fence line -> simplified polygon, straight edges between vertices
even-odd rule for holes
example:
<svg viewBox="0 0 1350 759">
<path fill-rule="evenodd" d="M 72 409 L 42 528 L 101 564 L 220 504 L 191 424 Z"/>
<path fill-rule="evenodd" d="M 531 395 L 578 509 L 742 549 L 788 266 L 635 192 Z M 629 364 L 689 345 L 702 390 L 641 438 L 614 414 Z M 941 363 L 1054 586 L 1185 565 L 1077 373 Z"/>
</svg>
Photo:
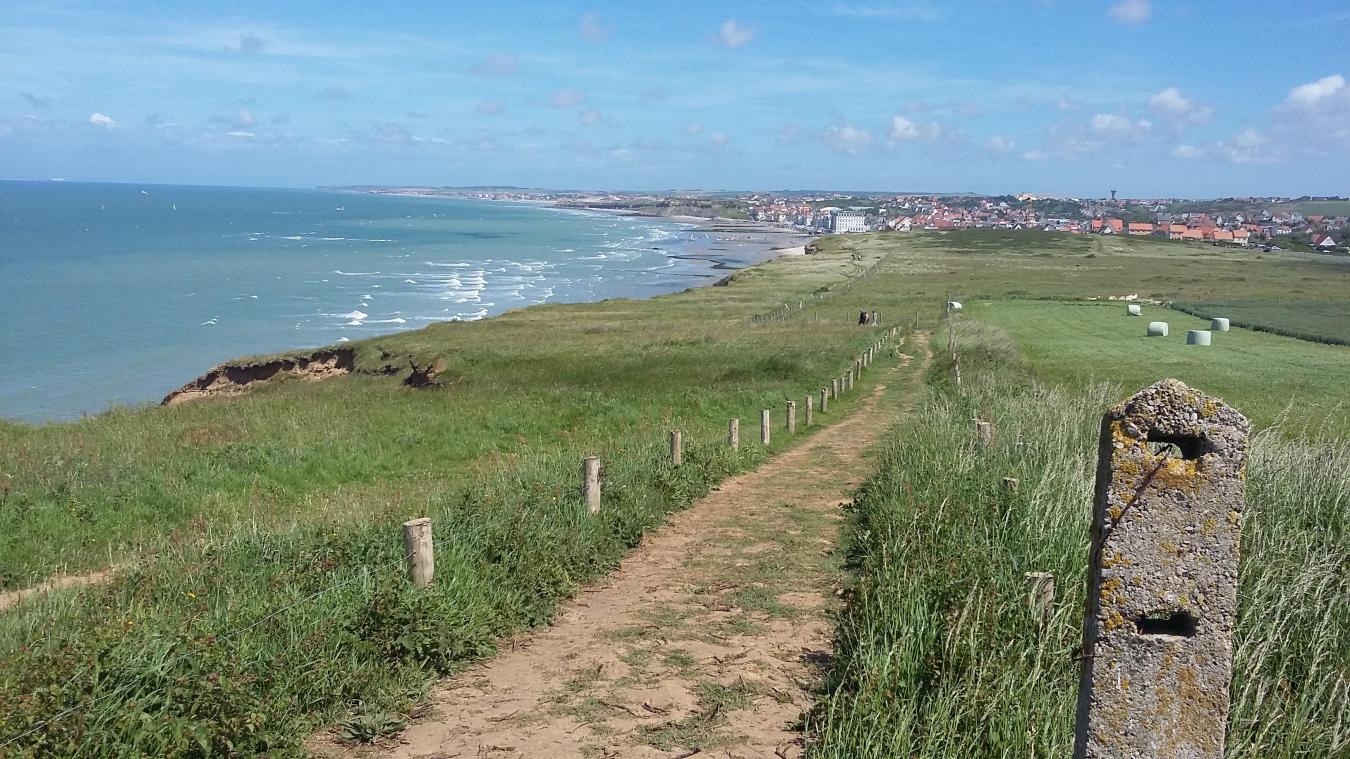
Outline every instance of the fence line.
<svg viewBox="0 0 1350 759">
<path fill-rule="evenodd" d="M 814 301 L 820 301 L 844 292 L 848 292 L 855 283 L 869 278 L 888 257 L 883 256 L 869 265 L 863 266 L 860 272 L 855 276 L 847 277 L 839 287 L 832 287 L 824 292 L 813 292 L 805 299 L 800 300 L 795 305 L 789 302 L 769 311 L 750 316 L 748 321 L 757 326 L 785 320 L 795 313 L 804 309 L 808 299 Z"/>
</svg>

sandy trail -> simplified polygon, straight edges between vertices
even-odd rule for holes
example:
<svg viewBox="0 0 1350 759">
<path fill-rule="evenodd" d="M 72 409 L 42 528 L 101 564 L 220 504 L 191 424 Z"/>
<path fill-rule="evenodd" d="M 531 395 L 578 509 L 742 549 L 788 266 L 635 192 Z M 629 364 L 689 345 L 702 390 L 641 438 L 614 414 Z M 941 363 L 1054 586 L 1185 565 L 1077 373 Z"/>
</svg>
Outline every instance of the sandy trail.
<svg viewBox="0 0 1350 759">
<path fill-rule="evenodd" d="M 795 728 L 829 659 L 840 557 L 834 549 L 841 504 L 868 473 L 872 464 L 859 453 L 878 441 L 906 404 L 880 403 L 887 383 L 906 375 L 908 404 L 930 356 L 926 334 L 909 339 L 920 366 L 895 347 L 899 365 L 884 371 L 881 382 L 853 412 L 757 470 L 732 479 L 650 535 L 603 584 L 586 590 L 567 604 L 553 625 L 506 642 L 498 656 L 438 684 L 419 720 L 389 747 L 343 747 L 325 739 L 310 747 L 323 756 L 406 757 L 411 759 L 492 758 L 789 757 L 802 755 L 802 734 Z"/>
</svg>

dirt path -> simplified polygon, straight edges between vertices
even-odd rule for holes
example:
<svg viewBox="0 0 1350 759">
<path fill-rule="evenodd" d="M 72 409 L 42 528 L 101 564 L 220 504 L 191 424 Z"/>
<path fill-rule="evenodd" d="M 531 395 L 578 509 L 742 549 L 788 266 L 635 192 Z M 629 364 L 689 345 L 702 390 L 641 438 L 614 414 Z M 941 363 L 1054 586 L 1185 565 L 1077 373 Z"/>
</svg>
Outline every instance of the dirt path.
<svg viewBox="0 0 1350 759">
<path fill-rule="evenodd" d="M 507 643 L 497 657 L 439 684 L 423 717 L 390 748 L 315 746 L 319 753 L 334 756 L 381 756 L 435 759 L 490 757 L 495 759 L 580 757 L 617 758 L 693 756 L 742 757 L 799 757 L 803 737 L 793 726 L 812 702 L 811 692 L 828 660 L 840 558 L 834 550 L 841 503 L 870 470 L 871 461 L 860 456 L 895 421 L 900 408 L 879 404 L 887 382 L 905 376 L 911 400 L 923 368 L 901 353 L 901 369 L 891 369 L 852 415 L 814 434 L 806 443 L 775 458 L 756 471 L 734 478 L 652 534 L 604 584 L 581 593 L 550 626 Z M 918 335 L 910 348 L 928 362 L 927 336 Z"/>
</svg>

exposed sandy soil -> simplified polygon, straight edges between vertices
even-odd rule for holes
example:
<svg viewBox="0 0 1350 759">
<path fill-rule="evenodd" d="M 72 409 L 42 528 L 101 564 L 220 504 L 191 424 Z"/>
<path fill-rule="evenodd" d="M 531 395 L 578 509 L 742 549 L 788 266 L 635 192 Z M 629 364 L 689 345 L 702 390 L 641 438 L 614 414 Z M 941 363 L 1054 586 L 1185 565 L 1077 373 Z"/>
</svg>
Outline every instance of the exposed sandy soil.
<svg viewBox="0 0 1350 759">
<path fill-rule="evenodd" d="M 82 575 L 58 575 L 32 587 L 0 593 L 0 611 L 31 598 L 66 588 L 84 585 L 90 585 L 105 582 L 111 578 L 116 569 L 112 568 Z"/>
<path fill-rule="evenodd" d="M 842 505 L 872 466 L 861 453 L 877 442 L 905 405 L 881 401 L 886 382 L 903 378 L 911 400 L 923 369 L 897 350 L 901 368 L 882 369 L 881 385 L 848 417 L 816 432 L 806 443 L 727 483 L 656 531 L 602 585 L 587 589 L 565 607 L 553 625 L 504 643 L 500 655 L 439 684 L 415 724 L 384 746 L 342 746 L 327 735 L 310 743 L 314 753 L 336 757 L 402 757 L 423 759 L 607 757 L 800 757 L 804 738 L 796 728 L 829 659 L 833 612 L 841 573 L 835 541 Z M 909 350 L 928 362 L 927 336 L 918 335 Z"/>
</svg>

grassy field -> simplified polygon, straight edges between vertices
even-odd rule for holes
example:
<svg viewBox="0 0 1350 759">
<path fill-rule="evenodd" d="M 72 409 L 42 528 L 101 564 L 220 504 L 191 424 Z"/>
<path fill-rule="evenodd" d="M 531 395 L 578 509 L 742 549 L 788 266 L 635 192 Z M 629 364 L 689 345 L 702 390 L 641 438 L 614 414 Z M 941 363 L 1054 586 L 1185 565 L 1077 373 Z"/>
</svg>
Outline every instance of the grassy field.
<svg viewBox="0 0 1350 759">
<path fill-rule="evenodd" d="M 1235 326 L 1329 344 L 1350 345 L 1350 300 L 1332 301 L 1302 301 L 1294 299 L 1257 301 L 1225 300 L 1202 302 L 1179 302 L 1171 304 L 1173 308 L 1199 317 L 1225 316 Z"/>
<path fill-rule="evenodd" d="M 1109 405 L 1168 375 L 1231 402 L 1251 417 L 1258 431 L 1250 463 L 1228 757 L 1336 757 L 1350 750 L 1345 714 L 1350 713 L 1350 536 L 1350 420 L 1342 379 L 1350 368 L 1350 349 L 1240 329 L 1216 334 L 1210 348 L 1185 346 L 1185 329 L 1208 328 L 1208 321 L 1145 303 L 1143 317 L 1127 317 L 1124 303 L 1066 299 L 1130 293 L 1166 301 L 1228 282 L 1229 296 L 1259 296 L 1286 285 L 1316 291 L 1315 307 L 1333 313 L 1339 302 L 1307 278 L 1307 261 L 1273 264 L 1246 253 L 1216 262 L 1191 260 L 1157 257 L 1119 263 L 1115 289 L 1103 290 L 1099 266 L 1064 267 L 1078 239 L 1013 252 L 989 239 L 960 240 L 950 257 L 915 255 L 908 266 L 928 293 L 947 285 L 966 302 L 957 330 L 964 384 L 957 393 L 949 362 L 933 369 L 927 404 L 894 434 L 878 471 L 856 498 L 847 546 L 858 581 L 840 624 L 832 677 L 809 723 L 818 738 L 815 757 L 1067 756 L 1072 748 L 1088 544 L 1098 420 Z M 1042 632 L 1029 613 L 1027 572 L 1052 572 L 1060 581 L 1052 622 Z M 993 419 L 998 439 L 988 454 L 976 451 L 970 418 Z M 1146 321 L 1170 321 L 1171 338 L 1145 338 Z M 1001 260 L 1002 269 L 988 279 L 978 261 L 981 255 Z M 1021 480 L 1016 495 L 998 487 L 1007 475 Z M 1297 309 L 1266 313 L 1271 323 L 1294 318 Z M 1014 254 L 1031 258 L 1028 268 L 1008 264 Z"/>
<path fill-rule="evenodd" d="M 1225 298 L 1336 303 L 1350 287 L 1350 264 L 1185 247 L 1150 241 L 1032 233 L 973 232 L 828 238 L 822 255 L 786 259 L 737 275 L 732 284 L 649 300 L 535 308 L 474 324 L 448 324 L 356 345 L 366 369 L 409 356 L 444 364 L 443 386 L 417 392 L 394 378 L 360 374 L 318 383 L 280 382 L 240 398 L 117 411 L 68 424 L 39 427 L 0 423 L 0 573 L 5 587 L 22 587 L 54 574 L 118 567 L 114 581 L 0 611 L 0 742 L 65 715 L 9 747 L 37 755 L 296 753 L 308 732 L 336 722 L 361 736 L 395 729 L 433 677 L 488 653 L 499 636 L 549 620 L 560 600 L 606 570 L 651 527 L 729 474 L 756 465 L 767 452 L 746 444 L 734 455 L 722 443 L 727 417 L 742 418 L 742 443 L 753 439 L 756 412 L 804 396 L 837 375 L 876 334 L 855 325 L 858 309 L 878 309 L 884 322 L 934 328 L 949 294 L 1017 335 L 1028 383 L 1032 370 L 1064 383 L 1152 376 L 1149 364 L 1127 368 L 1094 345 L 1113 334 L 1120 308 L 1059 303 L 1133 292 L 1144 298 L 1206 302 Z M 1262 394 L 1258 383 L 1233 381 L 1234 402 L 1250 397 L 1255 418 L 1276 419 L 1292 397 L 1291 415 L 1324 408 L 1327 422 L 1294 425 L 1292 436 L 1343 430 L 1345 416 L 1304 372 L 1331 378 L 1346 349 L 1235 331 L 1217 341 L 1207 355 L 1257 361 L 1252 373 L 1299 392 Z M 401 578 L 399 522 L 423 514 L 436 521 L 437 582 L 432 592 L 414 593 Z M 963 543 L 942 537 L 951 599 L 1003 564 L 980 568 L 987 547 Z M 599 519 L 585 516 L 577 490 L 579 460 L 592 453 L 605 460 L 606 505 Z M 1034 321 L 1093 313 L 1083 344 L 1036 347 Z M 1070 572 L 1078 558 L 1065 542 L 1008 548 L 1036 551 L 1050 569 Z M 663 464 L 665 434 L 674 427 L 685 431 L 685 467 Z M 968 400 L 947 398 L 938 383 L 933 401 L 969 418 Z M 806 306 L 759 326 L 751 318 L 800 301 Z M 829 708 L 867 718 L 858 702 L 836 695 Z M 1004 679 L 1028 679 L 1029 658 L 1001 672 Z M 919 617 L 891 617 L 876 622 L 902 631 Z M 934 524 L 964 517 L 954 500 Z M 861 558 L 871 550 L 859 530 L 853 551 Z M 942 615 L 926 622 L 935 635 L 950 620 Z M 866 540 L 903 539 L 896 527 Z M 877 479 L 911 476 L 890 466 Z"/>
</svg>

